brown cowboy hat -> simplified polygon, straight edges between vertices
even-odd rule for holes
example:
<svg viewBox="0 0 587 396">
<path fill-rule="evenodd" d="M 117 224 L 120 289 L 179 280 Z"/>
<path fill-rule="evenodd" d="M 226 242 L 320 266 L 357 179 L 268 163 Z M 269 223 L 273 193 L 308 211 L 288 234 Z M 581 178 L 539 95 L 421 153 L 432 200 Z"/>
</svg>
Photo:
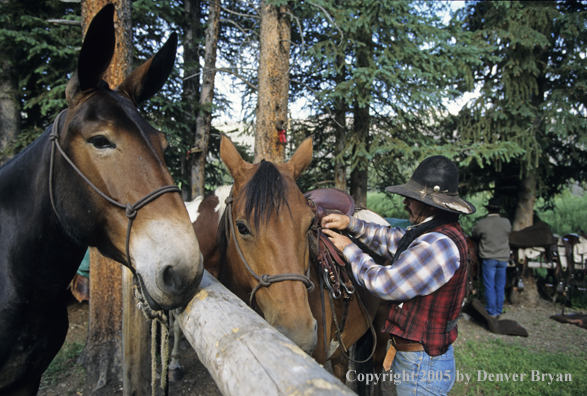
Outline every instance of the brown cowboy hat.
<svg viewBox="0 0 587 396">
<path fill-rule="evenodd" d="M 387 191 L 422 202 L 426 204 L 449 212 L 463 214 L 467 215 L 475 213 L 476 209 L 471 203 L 459 197 L 458 192 L 458 170 L 455 164 L 449 159 L 443 156 L 433 156 L 427 158 L 420 163 L 407 183 L 402 185 L 392 186 L 386 188 Z"/>
</svg>

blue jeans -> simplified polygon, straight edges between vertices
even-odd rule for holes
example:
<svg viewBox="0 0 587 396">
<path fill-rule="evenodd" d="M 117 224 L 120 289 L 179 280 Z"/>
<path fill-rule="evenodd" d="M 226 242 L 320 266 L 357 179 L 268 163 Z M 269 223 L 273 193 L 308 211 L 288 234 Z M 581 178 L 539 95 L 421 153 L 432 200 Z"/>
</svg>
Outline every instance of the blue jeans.
<svg viewBox="0 0 587 396">
<path fill-rule="evenodd" d="M 501 314 L 503 307 L 505 291 L 506 277 L 507 262 L 490 259 L 483 259 L 482 272 L 483 281 L 485 292 L 486 305 L 485 307 L 489 315 L 497 315 Z"/>
<path fill-rule="evenodd" d="M 456 370 L 455 365 L 454 352 L 452 344 L 444 355 L 432 357 L 423 351 L 419 352 L 397 352 L 392 366 L 392 372 L 401 376 L 399 381 L 396 384 L 396 391 L 398 396 L 437 395 L 447 395 L 455 383 Z"/>
</svg>

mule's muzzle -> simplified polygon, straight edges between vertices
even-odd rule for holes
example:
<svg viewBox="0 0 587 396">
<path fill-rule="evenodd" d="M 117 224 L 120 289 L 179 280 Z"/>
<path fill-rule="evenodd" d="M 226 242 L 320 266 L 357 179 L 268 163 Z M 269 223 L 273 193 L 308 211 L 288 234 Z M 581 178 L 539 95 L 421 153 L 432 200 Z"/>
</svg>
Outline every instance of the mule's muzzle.
<svg viewBox="0 0 587 396">
<path fill-rule="evenodd" d="M 141 276 L 139 274 L 135 274 L 135 279 L 137 279 L 140 286 L 140 291 L 142 296 L 147 303 L 149 307 L 150 308 L 155 311 L 158 311 L 163 309 L 151 296 L 148 291 Z"/>
<path fill-rule="evenodd" d="M 144 300 L 152 310 L 171 310 L 186 306 L 191 300 L 197 291 L 203 275 L 203 258 L 200 252 L 197 262 L 193 262 L 191 265 L 184 263 L 169 263 L 161 264 L 157 270 L 153 273 L 154 277 L 150 279 L 139 271 L 136 274 Z"/>
<path fill-rule="evenodd" d="M 198 265 L 198 270 L 195 276 L 193 274 L 193 269 L 186 266 L 180 266 L 166 265 L 159 269 L 156 278 L 156 285 L 163 294 L 172 296 L 177 295 L 185 295 L 193 297 L 199 285 L 203 275 L 203 265 Z M 203 258 L 200 254 L 200 264 L 203 263 Z"/>
</svg>

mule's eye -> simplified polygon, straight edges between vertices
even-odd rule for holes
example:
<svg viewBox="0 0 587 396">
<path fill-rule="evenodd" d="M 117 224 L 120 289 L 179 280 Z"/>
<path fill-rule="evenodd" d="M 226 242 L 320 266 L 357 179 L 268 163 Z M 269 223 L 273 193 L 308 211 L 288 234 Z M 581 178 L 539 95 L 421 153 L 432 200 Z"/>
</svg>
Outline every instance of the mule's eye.
<svg viewBox="0 0 587 396">
<path fill-rule="evenodd" d="M 109 141 L 106 137 L 99 135 L 93 137 L 89 139 L 89 143 L 93 145 L 97 148 L 100 149 L 115 148 L 116 146 L 115 144 Z"/>
<path fill-rule="evenodd" d="M 241 235 L 249 235 L 250 233 L 250 232 L 246 225 L 242 222 L 238 221 L 236 223 L 238 231 Z"/>
</svg>

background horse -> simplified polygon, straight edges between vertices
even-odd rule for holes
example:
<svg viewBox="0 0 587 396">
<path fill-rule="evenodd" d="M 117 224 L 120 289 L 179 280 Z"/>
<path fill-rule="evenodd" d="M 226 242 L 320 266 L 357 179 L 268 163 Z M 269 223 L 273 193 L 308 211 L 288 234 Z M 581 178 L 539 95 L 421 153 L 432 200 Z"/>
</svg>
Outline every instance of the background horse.
<svg viewBox="0 0 587 396">
<path fill-rule="evenodd" d="M 215 193 L 187 204 L 204 257 L 205 268 L 244 301 L 248 303 L 270 323 L 322 364 L 329 358 L 333 359 L 333 370 L 344 383 L 347 362 L 335 336 L 337 325 L 345 328 L 341 335 L 344 346 L 348 348 L 367 331 L 379 303 L 370 293 L 360 288 L 345 304 L 343 298 L 332 300 L 332 307 L 329 301 L 328 290 L 319 288 L 320 280 L 316 265 L 310 260 L 311 232 L 315 224 L 315 215 L 295 181 L 312 159 L 312 138 L 305 140 L 286 164 L 273 164 L 265 161 L 252 165 L 243 160 L 230 140 L 223 136 L 221 144 L 221 157 L 234 179 L 234 187 L 217 189 Z M 368 317 L 358 302 L 359 293 L 368 313 Z M 219 224 L 218 234 L 212 228 Z M 321 296 L 325 302 L 323 310 Z M 175 366 L 173 359 L 170 367 Z M 218 244 L 213 236 L 219 239 Z"/>
<path fill-rule="evenodd" d="M 138 113 L 136 105 L 156 93 L 164 84 L 175 60 L 177 38 L 174 34 L 157 54 L 136 70 L 114 91 L 101 79 L 113 56 L 115 43 L 113 19 L 114 7 L 111 3 L 100 11 L 89 26 L 79 57 L 77 70 L 68 84 L 65 94 L 69 107 L 38 139 L 0 169 L 0 395 L 35 395 L 43 373 L 62 345 L 68 329 L 66 290 L 88 246 L 96 246 L 101 253 L 122 263 L 132 270 L 146 299 L 153 309 L 172 309 L 188 303 L 195 293 L 203 272 L 198 244 L 186 210 L 163 160 L 163 152 L 167 144 L 163 134 L 153 128 Z"/>
</svg>

